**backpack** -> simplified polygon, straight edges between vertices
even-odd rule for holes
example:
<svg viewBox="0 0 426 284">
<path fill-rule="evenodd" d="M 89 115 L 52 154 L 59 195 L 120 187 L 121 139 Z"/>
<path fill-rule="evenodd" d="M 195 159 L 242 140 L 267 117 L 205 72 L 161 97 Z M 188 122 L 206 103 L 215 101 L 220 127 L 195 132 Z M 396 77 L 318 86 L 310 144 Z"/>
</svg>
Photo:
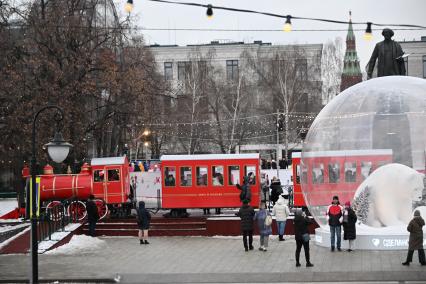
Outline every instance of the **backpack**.
<svg viewBox="0 0 426 284">
<path fill-rule="evenodd" d="M 264 222 L 265 226 L 270 226 L 272 224 L 272 220 L 273 220 L 271 215 L 266 215 L 265 220 Z"/>
</svg>

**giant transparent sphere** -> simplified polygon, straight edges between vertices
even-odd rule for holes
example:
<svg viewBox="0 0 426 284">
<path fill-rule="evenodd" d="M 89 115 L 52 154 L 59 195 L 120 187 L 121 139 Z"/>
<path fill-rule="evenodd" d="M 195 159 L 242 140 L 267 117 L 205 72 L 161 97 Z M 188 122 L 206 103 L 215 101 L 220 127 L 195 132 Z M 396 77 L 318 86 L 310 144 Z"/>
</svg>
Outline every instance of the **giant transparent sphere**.
<svg viewBox="0 0 426 284">
<path fill-rule="evenodd" d="M 312 124 L 307 135 L 303 149 L 301 167 L 302 171 L 301 182 L 302 191 L 309 210 L 321 226 L 327 225 L 326 214 L 327 206 L 331 204 L 333 196 L 337 195 L 342 205 L 348 201 L 352 201 L 358 186 L 377 168 L 387 163 L 401 163 L 423 173 L 425 169 L 426 143 L 426 80 L 407 76 L 389 76 L 369 80 L 358 84 L 342 92 L 324 107 Z"/>
</svg>

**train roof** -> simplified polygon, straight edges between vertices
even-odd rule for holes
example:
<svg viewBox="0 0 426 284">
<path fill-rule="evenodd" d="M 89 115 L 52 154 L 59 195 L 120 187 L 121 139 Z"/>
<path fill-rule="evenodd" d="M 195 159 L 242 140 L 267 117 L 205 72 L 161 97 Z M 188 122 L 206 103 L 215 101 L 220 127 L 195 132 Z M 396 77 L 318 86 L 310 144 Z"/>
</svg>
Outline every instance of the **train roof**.
<svg viewBox="0 0 426 284">
<path fill-rule="evenodd" d="M 243 154 L 210 154 L 188 155 L 162 155 L 160 158 L 161 161 L 175 161 L 196 160 L 219 160 L 240 159 L 259 159 L 259 153 L 247 153 Z"/>
<path fill-rule="evenodd" d="M 334 157 L 355 156 L 365 156 L 386 155 L 392 155 L 392 149 L 372 149 L 368 150 L 350 150 L 328 151 L 319 151 L 307 152 L 303 152 L 303 156 L 306 157 L 310 158 L 317 157 Z M 296 153 L 292 153 L 292 158 L 300 158 L 301 156 L 301 152 L 294 152 Z"/>
<path fill-rule="evenodd" d="M 120 157 L 111 157 L 97 158 L 93 158 L 91 161 L 91 166 L 106 165 L 114 165 L 125 164 L 126 162 L 126 156 L 122 156 Z"/>
</svg>

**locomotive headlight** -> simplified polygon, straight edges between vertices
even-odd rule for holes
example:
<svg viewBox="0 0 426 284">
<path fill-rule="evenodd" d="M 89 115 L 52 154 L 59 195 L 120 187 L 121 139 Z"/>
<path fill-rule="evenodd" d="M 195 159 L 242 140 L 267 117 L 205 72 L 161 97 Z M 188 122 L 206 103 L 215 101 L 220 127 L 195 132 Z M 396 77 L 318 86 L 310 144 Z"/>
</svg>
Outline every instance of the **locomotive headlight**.
<svg viewBox="0 0 426 284">
<path fill-rule="evenodd" d="M 66 158 L 68 155 L 70 150 L 73 146 L 72 144 L 68 143 L 64 140 L 62 135 L 60 132 L 56 132 L 54 137 L 53 140 L 45 145 L 48 151 L 48 153 L 50 157 L 54 162 L 59 163 L 63 162 Z"/>
</svg>

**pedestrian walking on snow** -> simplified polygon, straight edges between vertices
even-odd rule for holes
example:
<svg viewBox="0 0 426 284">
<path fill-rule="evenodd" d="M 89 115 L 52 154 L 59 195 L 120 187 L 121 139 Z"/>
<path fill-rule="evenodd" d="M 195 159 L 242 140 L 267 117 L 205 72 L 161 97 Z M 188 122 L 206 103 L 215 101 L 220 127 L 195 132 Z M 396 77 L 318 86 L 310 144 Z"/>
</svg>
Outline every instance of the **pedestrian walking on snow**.
<svg viewBox="0 0 426 284">
<path fill-rule="evenodd" d="M 86 203 L 87 216 L 88 218 L 89 234 L 90 236 L 95 237 L 96 231 L 95 233 L 96 225 L 96 224 L 99 219 L 99 215 L 97 207 L 94 201 L 94 195 L 90 195 L 89 198 Z"/>
</svg>

